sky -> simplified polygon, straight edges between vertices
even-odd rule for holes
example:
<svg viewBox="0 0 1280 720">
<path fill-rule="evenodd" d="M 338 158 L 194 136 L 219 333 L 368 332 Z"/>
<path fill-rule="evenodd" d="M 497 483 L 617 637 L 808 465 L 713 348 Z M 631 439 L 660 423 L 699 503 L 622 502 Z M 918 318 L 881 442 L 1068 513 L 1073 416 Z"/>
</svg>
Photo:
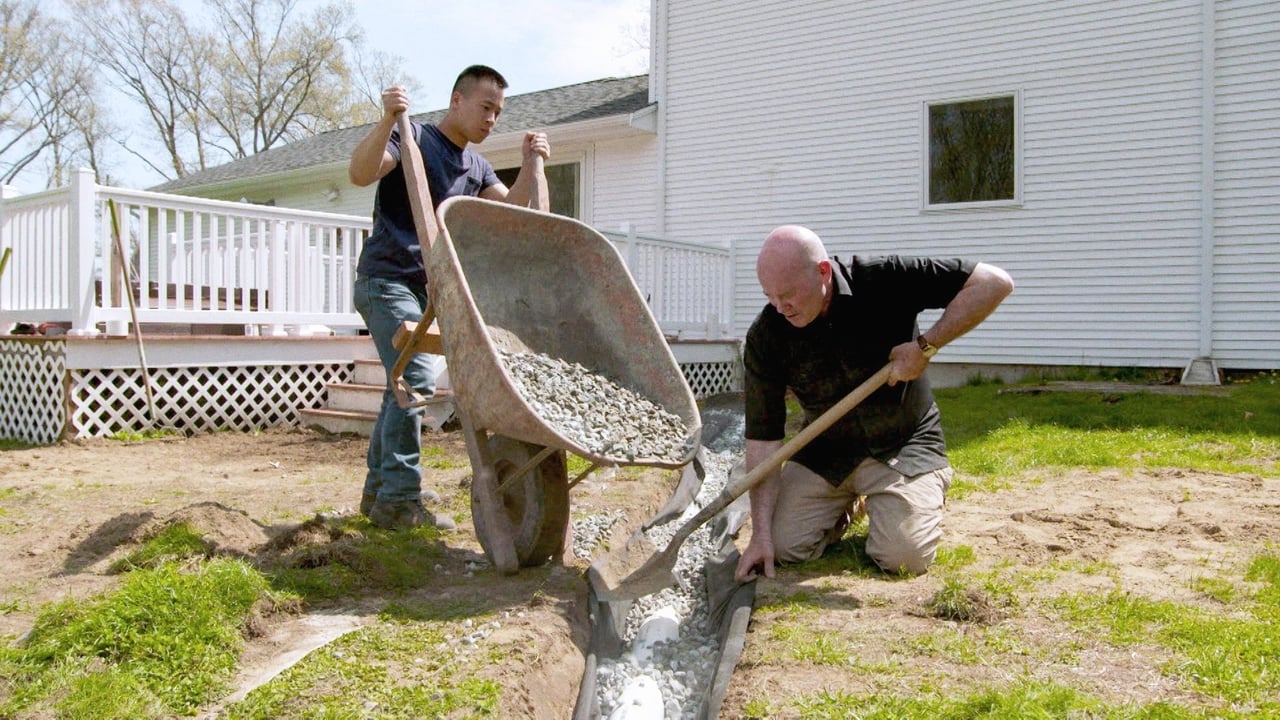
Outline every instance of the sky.
<svg viewBox="0 0 1280 720">
<path fill-rule="evenodd" d="M 473 0 L 355 0 L 357 19 L 366 34 L 366 46 L 405 57 L 407 66 L 421 85 L 424 96 L 420 102 L 410 98 L 417 111 L 444 108 L 454 77 L 467 65 L 478 63 L 493 66 L 509 81 L 508 96 L 607 77 L 640 74 L 648 71 L 648 50 L 637 43 L 630 28 L 647 28 L 650 0 L 494 0 L 486 3 Z M 319 5 L 319 0 L 302 0 L 299 7 Z"/>
<path fill-rule="evenodd" d="M 352 0 L 357 23 L 365 32 L 365 46 L 404 58 L 404 67 L 419 82 L 420 93 L 410 98 L 412 113 L 445 108 L 454 78 L 465 66 L 478 63 L 493 66 L 509 80 L 508 96 L 603 78 L 635 75 L 648 72 L 647 39 L 640 34 L 648 28 L 649 0 L 389 0 Z M 165 179 L 121 149 L 112 153 L 114 185 L 144 189 Z M 38 170 L 24 178 L 35 186 L 23 188 L 23 176 L 17 183 L 23 193 L 43 189 L 43 175 Z M 309 13 L 327 0 L 299 0 L 295 13 Z M 201 0 L 177 0 L 186 10 L 201 12 Z M 121 118 L 127 128 L 133 121 Z"/>
</svg>

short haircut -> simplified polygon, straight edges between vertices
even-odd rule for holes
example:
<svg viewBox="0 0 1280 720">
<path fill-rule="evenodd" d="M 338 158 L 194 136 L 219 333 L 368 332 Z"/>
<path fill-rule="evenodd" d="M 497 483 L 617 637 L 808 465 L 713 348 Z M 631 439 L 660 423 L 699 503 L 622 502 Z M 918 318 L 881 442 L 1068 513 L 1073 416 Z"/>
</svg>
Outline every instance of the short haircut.
<svg viewBox="0 0 1280 720">
<path fill-rule="evenodd" d="M 476 82 L 486 79 L 491 79 L 497 87 L 504 90 L 508 87 L 508 83 L 498 71 L 489 66 L 476 64 L 465 68 L 458 76 L 453 87 L 452 92 L 460 92 L 465 95 Z"/>
</svg>

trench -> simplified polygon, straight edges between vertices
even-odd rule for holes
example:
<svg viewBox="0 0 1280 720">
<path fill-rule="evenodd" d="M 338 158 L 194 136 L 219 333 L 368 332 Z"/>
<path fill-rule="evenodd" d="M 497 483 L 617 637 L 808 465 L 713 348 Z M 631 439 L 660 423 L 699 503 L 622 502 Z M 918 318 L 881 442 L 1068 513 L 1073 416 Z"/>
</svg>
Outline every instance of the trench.
<svg viewBox="0 0 1280 720">
<path fill-rule="evenodd" d="M 583 676 L 573 716 L 574 720 L 709 719 L 718 717 L 732 674 L 741 655 L 755 595 L 755 583 L 739 585 L 733 577 L 739 555 L 732 541 L 748 516 L 749 503 L 744 495 L 689 536 L 681 547 L 675 569 L 680 585 L 633 600 L 603 600 L 590 588 L 590 638 Z M 743 452 L 743 402 L 741 393 L 726 393 L 706 398 L 698 404 L 703 424 L 702 443 L 691 462 L 683 467 L 678 485 L 664 507 L 641 527 L 658 548 L 664 547 L 676 529 L 721 491 Z"/>
</svg>

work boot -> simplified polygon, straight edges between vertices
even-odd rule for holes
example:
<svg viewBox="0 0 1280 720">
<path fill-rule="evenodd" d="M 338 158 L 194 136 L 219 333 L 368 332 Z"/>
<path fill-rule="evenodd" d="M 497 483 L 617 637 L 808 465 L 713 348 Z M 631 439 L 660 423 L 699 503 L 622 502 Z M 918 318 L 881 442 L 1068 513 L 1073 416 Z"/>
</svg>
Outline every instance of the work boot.
<svg viewBox="0 0 1280 720">
<path fill-rule="evenodd" d="M 410 529 L 431 522 L 420 500 L 390 501 L 377 500 L 373 503 L 368 516 L 371 522 L 378 527 L 389 530 Z"/>
<path fill-rule="evenodd" d="M 363 492 L 359 506 L 359 511 L 362 516 L 369 517 L 371 509 L 377 500 L 376 494 Z M 435 503 L 440 502 L 441 498 L 439 494 L 433 490 L 429 489 L 424 489 L 421 494 L 421 500 L 425 503 Z"/>
</svg>

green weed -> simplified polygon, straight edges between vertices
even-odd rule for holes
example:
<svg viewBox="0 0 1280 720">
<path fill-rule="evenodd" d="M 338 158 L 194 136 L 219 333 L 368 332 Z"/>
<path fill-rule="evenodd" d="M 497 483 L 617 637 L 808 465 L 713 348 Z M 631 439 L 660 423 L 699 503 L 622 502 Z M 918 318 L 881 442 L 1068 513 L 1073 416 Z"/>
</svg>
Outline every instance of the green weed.
<svg viewBox="0 0 1280 720">
<path fill-rule="evenodd" d="M 0 669 L 14 681 L 15 690 L 0 707 L 0 716 L 96 717 L 101 718 L 154 717 L 188 714 L 223 692 L 237 662 L 245 621 L 257 605 L 273 602 L 265 578 L 240 560 L 216 560 L 186 569 L 173 562 L 128 574 L 118 589 L 84 601 L 69 599 L 43 608 L 22 645 L 0 651 Z"/>
<path fill-rule="evenodd" d="M 205 557 L 213 547 L 199 533 L 186 523 L 177 523 L 165 527 L 156 536 L 146 540 L 140 548 L 130 553 L 125 557 L 116 561 L 107 570 L 116 573 L 145 568 L 155 568 L 166 562 Z"/>
<path fill-rule="evenodd" d="M 1245 575 L 1246 580 L 1262 584 L 1261 588 L 1245 602 L 1249 617 L 1242 617 L 1238 613 L 1218 614 L 1195 607 L 1137 597 L 1117 591 L 1101 597 L 1075 595 L 1057 599 L 1052 604 L 1068 621 L 1086 630 L 1103 632 L 1110 642 L 1119 645 L 1156 642 L 1175 651 L 1179 656 L 1164 666 L 1165 673 L 1181 678 L 1191 688 L 1233 703 L 1249 703 L 1275 697 L 1280 690 L 1280 675 L 1274 668 L 1275 658 L 1280 657 L 1280 634 L 1275 633 L 1275 622 L 1280 616 L 1280 560 L 1274 555 L 1262 555 L 1252 561 Z"/>
<path fill-rule="evenodd" d="M 184 437 L 184 434 L 180 431 L 172 429 L 149 429 L 138 431 L 119 431 L 108 436 L 108 439 L 121 442 L 135 442 L 173 437 Z"/>
<path fill-rule="evenodd" d="M 424 445 L 422 448 L 420 464 L 426 468 L 441 470 L 448 470 L 469 467 L 469 458 L 459 458 L 452 454 L 444 448 Z"/>
</svg>

